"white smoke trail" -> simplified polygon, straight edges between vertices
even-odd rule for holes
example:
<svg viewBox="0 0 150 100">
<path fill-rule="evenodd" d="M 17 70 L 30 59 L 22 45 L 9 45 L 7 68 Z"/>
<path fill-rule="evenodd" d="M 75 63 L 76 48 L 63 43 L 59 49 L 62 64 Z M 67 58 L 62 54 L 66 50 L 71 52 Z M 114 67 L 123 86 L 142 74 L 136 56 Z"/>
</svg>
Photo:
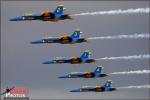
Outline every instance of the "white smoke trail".
<svg viewBox="0 0 150 100">
<path fill-rule="evenodd" d="M 122 87 L 118 87 L 118 89 L 125 88 L 150 88 L 150 85 L 140 85 L 136 86 L 128 86 Z"/>
<path fill-rule="evenodd" d="M 86 38 L 90 40 L 95 39 L 102 39 L 100 40 L 107 39 L 133 39 L 146 38 L 150 38 L 150 34 L 148 33 L 143 33 L 139 34 L 135 33 L 137 34 L 127 35 L 122 35 L 110 36 L 106 36 L 96 37 L 92 37 Z"/>
<path fill-rule="evenodd" d="M 128 14 L 141 13 L 149 13 L 150 12 L 150 8 L 140 8 L 134 9 L 130 8 L 132 9 L 122 10 L 121 9 L 115 10 L 104 11 L 90 12 L 82 13 L 70 15 L 73 16 L 80 16 L 93 15 L 110 15 L 123 14 Z"/>
<path fill-rule="evenodd" d="M 150 70 L 138 70 L 134 71 L 130 71 L 118 72 L 114 72 L 109 74 L 124 74 L 122 75 L 127 74 L 149 74 L 150 72 Z"/>
<path fill-rule="evenodd" d="M 144 55 L 141 54 L 139 55 L 126 56 L 114 57 L 107 57 L 95 59 L 96 60 L 126 60 L 139 59 L 149 59 L 150 57 L 150 55 L 148 54 L 142 54 Z"/>
</svg>

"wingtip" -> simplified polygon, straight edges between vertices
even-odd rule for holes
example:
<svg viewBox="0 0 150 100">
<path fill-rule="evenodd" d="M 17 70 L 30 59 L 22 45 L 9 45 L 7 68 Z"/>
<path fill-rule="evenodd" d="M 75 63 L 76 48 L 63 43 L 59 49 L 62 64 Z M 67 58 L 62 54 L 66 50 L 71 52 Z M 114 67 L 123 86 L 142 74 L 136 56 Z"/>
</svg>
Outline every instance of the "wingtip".
<svg viewBox="0 0 150 100">
<path fill-rule="evenodd" d="M 80 31 L 80 28 L 77 28 L 76 31 Z"/>
<path fill-rule="evenodd" d="M 61 4 L 57 6 L 64 7 L 64 4 Z"/>
<path fill-rule="evenodd" d="M 112 82 L 112 80 L 107 80 L 107 82 Z"/>
<path fill-rule="evenodd" d="M 92 51 L 88 49 L 86 50 L 84 51 L 86 52 L 90 52 Z"/>
</svg>

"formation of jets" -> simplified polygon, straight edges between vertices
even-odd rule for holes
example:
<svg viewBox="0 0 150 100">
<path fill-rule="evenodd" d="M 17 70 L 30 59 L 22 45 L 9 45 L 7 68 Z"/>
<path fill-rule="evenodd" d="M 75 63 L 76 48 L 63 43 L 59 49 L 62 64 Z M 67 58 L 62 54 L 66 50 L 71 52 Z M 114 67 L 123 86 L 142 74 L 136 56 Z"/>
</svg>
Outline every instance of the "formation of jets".
<svg viewBox="0 0 150 100">
<path fill-rule="evenodd" d="M 64 5 L 59 5 L 54 12 L 45 12 L 38 14 L 32 14 L 21 16 L 17 16 L 13 18 L 10 19 L 10 21 L 28 21 L 35 20 L 48 21 L 57 22 L 61 20 L 72 19 L 72 17 L 68 14 L 64 14 L 64 9 L 65 11 Z M 31 41 L 31 44 L 35 44 L 52 43 L 69 44 L 71 44 L 87 42 L 87 39 L 83 38 L 80 36 L 82 32 L 78 29 L 74 31 L 74 33 L 70 36 L 66 36 L 68 35 L 57 37 L 46 37 L 42 39 L 36 40 Z M 60 64 L 65 63 L 76 64 L 91 63 L 96 62 L 96 59 L 92 59 L 90 58 L 91 52 L 90 50 L 85 50 L 81 56 L 79 57 L 58 57 L 52 60 L 49 60 L 42 63 L 45 64 Z M 88 78 L 105 77 L 109 75 L 103 73 L 102 70 L 103 67 L 102 66 L 98 66 L 93 72 L 72 72 L 59 77 L 60 78 Z M 97 92 L 112 91 L 116 90 L 116 88 L 112 88 L 112 82 L 113 81 L 109 80 L 102 86 L 98 86 L 92 87 L 86 86 L 76 89 L 69 91 L 72 92 L 86 92 L 90 91 Z M 15 88 L 8 89 L 10 88 L 6 89 L 6 92 L 2 93 L 5 94 Z"/>
</svg>

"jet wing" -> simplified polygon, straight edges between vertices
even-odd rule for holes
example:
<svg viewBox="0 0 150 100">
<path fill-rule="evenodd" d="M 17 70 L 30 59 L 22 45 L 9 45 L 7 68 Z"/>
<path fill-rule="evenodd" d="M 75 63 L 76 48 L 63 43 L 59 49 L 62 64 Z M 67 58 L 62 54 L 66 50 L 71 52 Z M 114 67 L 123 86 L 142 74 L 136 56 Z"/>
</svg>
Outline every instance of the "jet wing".
<svg viewBox="0 0 150 100">
<path fill-rule="evenodd" d="M 56 58 L 56 60 L 53 60 L 57 63 L 69 63 L 71 59 L 69 58 Z"/>
<path fill-rule="evenodd" d="M 84 73 L 82 72 L 73 72 L 69 73 L 59 77 L 60 78 L 75 78 L 84 76 Z"/>
<path fill-rule="evenodd" d="M 73 77 L 83 77 L 84 76 L 84 72 L 72 72 L 68 74 L 71 75 Z"/>
<path fill-rule="evenodd" d="M 43 15 L 41 14 L 36 14 L 28 13 L 22 16 L 27 17 L 39 17 Z"/>
<path fill-rule="evenodd" d="M 42 16 L 42 14 L 29 14 L 29 16 L 33 16 L 38 17 Z"/>
<path fill-rule="evenodd" d="M 47 40 L 55 41 L 56 39 L 57 41 L 61 39 L 60 37 L 47 37 Z"/>
<path fill-rule="evenodd" d="M 83 72 L 72 72 L 68 74 L 75 75 L 83 75 L 85 73 Z"/>
<path fill-rule="evenodd" d="M 56 59 L 43 62 L 43 64 L 49 64 L 62 63 L 69 63 L 71 59 L 69 58 L 56 58 Z"/>
<path fill-rule="evenodd" d="M 80 88 L 85 89 L 94 89 L 96 87 L 92 86 L 83 86 Z"/>
<path fill-rule="evenodd" d="M 71 58 L 62 57 L 58 57 L 54 60 L 71 60 Z"/>
</svg>

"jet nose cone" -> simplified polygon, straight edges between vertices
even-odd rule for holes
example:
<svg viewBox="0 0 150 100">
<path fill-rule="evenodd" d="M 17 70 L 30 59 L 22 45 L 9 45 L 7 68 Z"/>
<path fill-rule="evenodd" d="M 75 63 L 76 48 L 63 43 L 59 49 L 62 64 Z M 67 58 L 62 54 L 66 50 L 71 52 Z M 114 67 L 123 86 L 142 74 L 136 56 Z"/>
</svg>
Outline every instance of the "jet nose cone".
<svg viewBox="0 0 150 100">
<path fill-rule="evenodd" d="M 52 60 L 48 61 L 43 62 L 43 64 L 52 64 L 56 62 Z"/>
<path fill-rule="evenodd" d="M 60 76 L 57 78 L 66 78 L 66 76 Z"/>
<path fill-rule="evenodd" d="M 71 90 L 70 92 L 81 92 L 80 89 L 73 89 L 75 90 Z"/>
<path fill-rule="evenodd" d="M 17 19 L 16 18 L 13 18 L 9 19 L 9 21 L 17 21 Z"/>
<path fill-rule="evenodd" d="M 30 44 L 34 44 L 45 43 L 45 41 L 43 40 L 34 40 L 30 42 L 32 43 Z"/>
<path fill-rule="evenodd" d="M 19 21 L 24 20 L 24 17 L 20 16 L 17 16 L 12 18 L 8 21 Z"/>
<path fill-rule="evenodd" d="M 67 75 L 62 75 L 64 76 L 60 76 L 57 78 L 69 78 L 69 76 Z"/>
</svg>

